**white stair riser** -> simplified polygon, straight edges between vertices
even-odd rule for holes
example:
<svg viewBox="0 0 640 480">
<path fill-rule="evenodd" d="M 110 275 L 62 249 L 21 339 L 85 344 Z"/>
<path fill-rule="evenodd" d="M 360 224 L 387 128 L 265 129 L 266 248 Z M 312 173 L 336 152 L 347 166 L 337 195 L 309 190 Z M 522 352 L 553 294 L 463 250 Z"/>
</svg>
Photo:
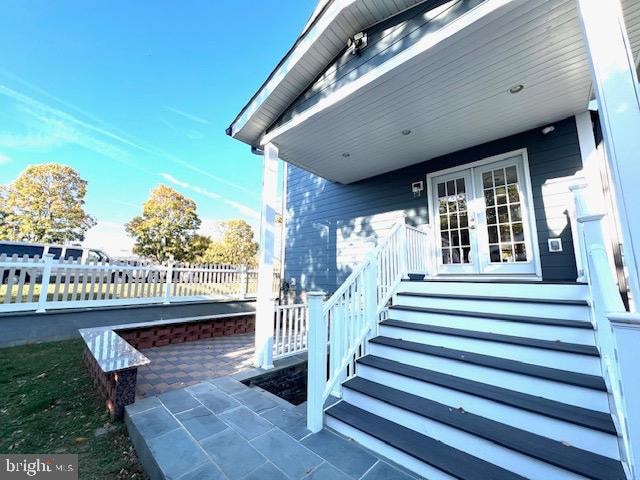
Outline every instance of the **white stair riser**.
<svg viewBox="0 0 640 480">
<path fill-rule="evenodd" d="M 609 406 L 607 396 L 605 392 L 595 390 L 516 373 L 473 364 L 446 358 L 439 357 L 374 343 L 369 343 L 369 353 L 395 361 L 433 370 L 529 394 L 603 412 L 609 412 Z"/>
<path fill-rule="evenodd" d="M 463 292 L 468 295 L 485 295 L 489 296 L 496 295 L 507 297 L 565 300 L 573 300 L 578 299 L 585 300 L 589 298 L 589 287 L 585 285 L 571 285 L 523 283 L 501 283 L 447 282 L 402 282 L 397 291 L 417 293 L 446 294 L 456 291 Z"/>
<path fill-rule="evenodd" d="M 455 478 L 393 447 L 388 444 L 377 439 L 330 416 L 325 416 L 325 424 L 329 427 L 347 437 L 352 439 L 361 445 L 375 452 L 384 457 L 391 459 L 399 465 L 417 474 L 426 479 L 433 480 L 455 480 Z"/>
<path fill-rule="evenodd" d="M 406 295 L 396 295 L 392 304 L 397 305 L 431 308 L 441 308 L 471 312 L 496 313 L 510 315 L 534 315 L 539 318 L 555 318 L 588 321 L 590 313 L 588 307 L 584 306 L 536 303 L 482 300 L 472 300 L 459 298 L 422 297 Z"/>
<path fill-rule="evenodd" d="M 595 341 L 593 331 L 586 329 L 536 324 L 513 321 L 494 320 L 487 318 L 458 316 L 446 314 L 439 314 L 391 309 L 389 313 L 389 318 L 428 325 L 439 326 L 515 336 L 521 336 L 531 338 L 589 345 L 595 345 Z"/>
<path fill-rule="evenodd" d="M 382 384 L 423 398 L 427 398 L 447 405 L 456 408 L 462 407 L 465 411 L 552 439 L 566 442 L 578 448 L 614 458 L 619 460 L 619 450 L 617 436 L 518 408 L 463 392 L 407 377 L 365 365 L 359 363 L 357 373 L 358 377 Z"/>
<path fill-rule="evenodd" d="M 345 392 L 345 401 L 362 409 L 437 440 L 464 452 L 479 458 L 490 460 L 494 464 L 508 470 L 534 480 L 563 479 L 582 479 L 582 477 L 499 445 L 471 434 L 418 415 L 353 391 Z"/>
<path fill-rule="evenodd" d="M 497 357 L 519 361 L 526 363 L 553 368 L 561 366 L 563 370 L 595 375 L 602 375 L 600 361 L 598 357 L 523 346 L 484 340 L 475 339 L 443 334 L 439 334 L 390 326 L 380 325 L 380 335 L 433 346 L 438 346 Z"/>
</svg>

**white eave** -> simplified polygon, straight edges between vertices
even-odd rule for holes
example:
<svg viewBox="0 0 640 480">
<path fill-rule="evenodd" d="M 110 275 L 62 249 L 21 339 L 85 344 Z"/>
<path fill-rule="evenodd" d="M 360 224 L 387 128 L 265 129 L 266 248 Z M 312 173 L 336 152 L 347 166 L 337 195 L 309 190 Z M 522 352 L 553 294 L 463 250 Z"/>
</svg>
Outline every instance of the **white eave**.
<svg viewBox="0 0 640 480">
<path fill-rule="evenodd" d="M 262 86 L 233 122 L 227 131 L 229 135 L 247 144 L 258 146 L 263 133 L 346 46 L 348 39 L 355 34 L 376 23 L 424 1 L 425 0 L 394 0 L 390 1 L 370 0 L 321 0 L 312 15 L 299 39 Z"/>
</svg>

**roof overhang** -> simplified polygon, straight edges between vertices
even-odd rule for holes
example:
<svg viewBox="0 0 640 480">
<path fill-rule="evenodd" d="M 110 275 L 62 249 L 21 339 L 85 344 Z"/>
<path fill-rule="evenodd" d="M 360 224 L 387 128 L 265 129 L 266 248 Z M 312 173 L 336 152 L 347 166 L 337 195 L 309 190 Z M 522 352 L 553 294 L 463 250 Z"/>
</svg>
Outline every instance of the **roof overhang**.
<svg viewBox="0 0 640 480">
<path fill-rule="evenodd" d="M 394 15 L 426 0 L 395 0 L 391 2 L 376 0 L 321 0 L 312 15 L 299 38 L 264 83 L 238 115 L 227 130 L 227 134 L 243 142 L 253 146 L 259 145 L 262 134 L 316 77 L 346 46 L 349 38 L 360 31 L 384 19 Z"/>
<path fill-rule="evenodd" d="M 585 110 L 592 95 L 591 78 L 577 15 L 575 0 L 487 0 L 476 7 L 351 83 L 340 88 L 284 123 L 269 130 L 270 126 L 302 91 L 298 90 L 263 122 L 248 117 L 235 136 L 240 139 L 251 129 L 251 144 L 272 142 L 278 146 L 280 158 L 330 180 L 349 183 L 482 143 L 548 124 Z M 640 1 L 623 1 L 628 34 L 635 55 L 640 48 Z M 515 95 L 509 92 L 510 87 L 523 84 L 525 89 Z M 327 67 L 329 60 L 316 73 Z"/>
</svg>

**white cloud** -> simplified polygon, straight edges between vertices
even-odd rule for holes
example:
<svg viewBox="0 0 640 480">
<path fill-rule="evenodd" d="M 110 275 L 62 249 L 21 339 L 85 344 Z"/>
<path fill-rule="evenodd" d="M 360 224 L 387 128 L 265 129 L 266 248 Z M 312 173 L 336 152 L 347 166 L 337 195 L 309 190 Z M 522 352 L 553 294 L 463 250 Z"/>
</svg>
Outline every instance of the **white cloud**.
<svg viewBox="0 0 640 480">
<path fill-rule="evenodd" d="M 163 172 L 159 174 L 163 178 L 173 184 L 208 197 L 214 199 L 220 199 L 229 206 L 238 210 L 242 214 L 253 219 L 260 219 L 260 213 L 252 208 L 239 202 L 224 197 L 220 194 L 207 190 L 203 188 L 178 179 L 168 173 Z"/>
<path fill-rule="evenodd" d="M 10 162 L 11 160 L 12 159 L 8 156 L 4 154 L 0 153 L 0 165 L 6 164 Z"/>
<path fill-rule="evenodd" d="M 207 125 L 211 122 L 203 118 L 169 106 L 163 106 L 164 109 L 172 112 L 178 115 L 193 121 L 199 123 Z"/>
<path fill-rule="evenodd" d="M 180 180 L 167 173 L 160 173 L 159 175 L 168 181 L 173 184 L 181 187 L 185 189 L 190 190 L 213 199 L 219 199 L 223 197 L 219 194 L 205 189 Z"/>
<path fill-rule="evenodd" d="M 206 171 L 172 154 L 135 140 L 94 116 L 63 100 L 5 71 L 0 70 L 5 75 L 10 77 L 42 95 L 81 114 L 84 118 L 90 118 L 94 123 L 90 123 L 68 113 L 0 84 L 0 95 L 12 99 L 19 105 L 19 109 L 25 116 L 27 132 L 21 135 L 0 131 L 0 147 L 36 149 L 47 151 L 63 144 L 74 143 L 101 154 L 153 176 L 153 173 L 134 163 L 136 157 L 128 152 L 127 147 L 139 150 L 176 164 L 212 179 L 217 182 L 230 186 L 252 196 L 257 196 L 256 191 Z M 165 106 L 167 110 L 202 124 L 209 124 L 207 120 L 171 107 Z M 193 131 L 190 135 L 195 139 L 201 132 Z"/>
<path fill-rule="evenodd" d="M 111 256 L 116 257 L 131 256 L 134 243 L 133 239 L 127 235 L 124 224 L 106 221 L 99 221 L 96 225 L 87 231 L 83 245 L 84 246 L 103 250 Z"/>
</svg>

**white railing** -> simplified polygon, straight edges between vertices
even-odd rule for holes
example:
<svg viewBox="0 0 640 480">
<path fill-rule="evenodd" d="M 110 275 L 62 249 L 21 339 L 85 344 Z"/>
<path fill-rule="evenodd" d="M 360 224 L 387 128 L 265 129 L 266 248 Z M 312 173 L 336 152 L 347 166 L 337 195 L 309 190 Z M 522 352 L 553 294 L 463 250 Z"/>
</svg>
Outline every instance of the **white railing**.
<svg viewBox="0 0 640 480">
<path fill-rule="evenodd" d="M 191 301 L 213 299 L 247 298 L 255 295 L 258 271 L 224 265 L 194 265 L 169 263 L 165 265 L 145 264 L 141 262 L 126 262 L 112 263 L 98 262 L 82 263 L 78 260 L 55 260 L 50 255 L 42 259 L 1 255 L 0 260 L 0 312 L 26 311 L 104 306 L 155 303 L 170 303 L 176 301 Z"/>
<path fill-rule="evenodd" d="M 367 258 L 361 262 L 333 295 L 324 303 L 324 293 L 312 292 L 307 294 L 309 311 L 307 427 L 314 433 L 322 429 L 324 404 L 330 394 L 341 395 L 341 382 L 355 373 L 355 361 L 366 353 L 368 339 L 376 335 L 380 316 L 384 314 L 388 303 L 402 278 L 409 272 L 409 263 L 421 273 L 427 273 L 428 258 L 420 259 L 421 252 L 428 244 L 428 233 L 402 224 L 395 225 L 386 240 L 376 249 L 368 253 Z"/>
<path fill-rule="evenodd" d="M 579 247 L 582 267 L 590 286 L 591 306 L 596 342 L 600 355 L 603 374 L 614 409 L 614 413 L 625 450 L 626 462 L 632 467 L 636 463 L 634 470 L 640 467 L 633 459 L 633 448 L 632 441 L 640 442 L 640 423 L 635 418 L 635 423 L 629 424 L 629 414 L 639 406 L 628 404 L 631 391 L 638 399 L 640 392 L 637 377 L 638 344 L 634 346 L 632 352 L 628 349 L 618 352 L 620 345 L 624 345 L 616 336 L 617 323 L 622 319 L 622 323 L 635 324 L 636 338 L 640 339 L 640 325 L 637 315 L 631 315 L 626 311 L 609 261 L 604 239 L 602 221 L 604 214 L 590 207 L 586 193 L 586 185 L 571 186 L 576 206 L 575 212 L 578 229 L 575 236 L 580 243 Z M 640 449 L 640 443 L 635 448 Z M 628 363 L 623 366 L 622 361 Z"/>
<path fill-rule="evenodd" d="M 274 338 L 273 345 L 273 359 L 283 358 L 289 356 L 305 352 L 307 349 L 307 327 L 308 309 L 306 304 L 292 304 L 290 305 L 275 305 L 275 312 Z"/>
</svg>

